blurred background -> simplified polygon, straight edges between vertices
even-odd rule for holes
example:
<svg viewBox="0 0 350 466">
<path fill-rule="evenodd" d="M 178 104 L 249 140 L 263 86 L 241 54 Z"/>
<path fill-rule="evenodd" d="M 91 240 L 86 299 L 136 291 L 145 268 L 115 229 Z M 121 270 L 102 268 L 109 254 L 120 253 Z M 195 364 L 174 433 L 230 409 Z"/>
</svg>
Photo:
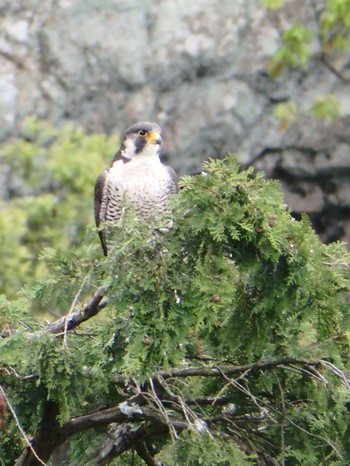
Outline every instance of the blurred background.
<svg viewBox="0 0 350 466">
<path fill-rule="evenodd" d="M 111 159 L 118 146 L 118 137 L 126 127 L 141 119 L 159 122 L 164 132 L 163 160 L 175 168 L 179 175 L 200 172 L 202 161 L 210 157 L 224 157 L 228 152 L 235 153 L 244 167 L 252 164 L 267 175 L 281 180 L 286 202 L 297 219 L 301 212 L 307 213 L 322 241 L 350 240 L 350 87 L 350 57 L 349 53 L 350 5 L 348 0 L 106 0 L 0 0 L 0 7 L 0 229 L 1 289 L 10 295 L 28 279 L 42 273 L 38 257 L 43 247 L 61 245 L 65 247 L 80 243 L 87 224 L 92 224 L 92 192 L 95 178 Z"/>
</svg>

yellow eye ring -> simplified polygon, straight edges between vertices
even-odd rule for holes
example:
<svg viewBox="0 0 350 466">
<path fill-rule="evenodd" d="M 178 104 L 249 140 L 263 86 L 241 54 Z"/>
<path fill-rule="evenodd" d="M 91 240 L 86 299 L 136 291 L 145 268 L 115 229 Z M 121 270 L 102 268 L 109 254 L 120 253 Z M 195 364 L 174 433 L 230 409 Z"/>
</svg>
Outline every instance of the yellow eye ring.
<svg viewBox="0 0 350 466">
<path fill-rule="evenodd" d="M 139 135 L 143 137 L 147 134 L 147 131 L 143 130 L 139 130 L 138 132 L 138 136 Z"/>
</svg>

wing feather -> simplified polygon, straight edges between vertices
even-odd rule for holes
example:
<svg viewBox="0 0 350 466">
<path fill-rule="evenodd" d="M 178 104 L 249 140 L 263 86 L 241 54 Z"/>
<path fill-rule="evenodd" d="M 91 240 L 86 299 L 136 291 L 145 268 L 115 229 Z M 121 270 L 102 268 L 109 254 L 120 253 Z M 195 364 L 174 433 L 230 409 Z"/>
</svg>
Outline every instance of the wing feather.
<svg viewBox="0 0 350 466">
<path fill-rule="evenodd" d="M 95 222 L 97 227 L 100 227 L 101 222 L 105 221 L 105 218 L 101 218 L 105 215 L 102 209 L 104 190 L 105 185 L 108 171 L 106 170 L 101 174 L 100 174 L 95 183 L 94 194 L 94 208 Z M 102 229 L 99 229 L 98 233 L 103 251 L 106 257 L 108 253 L 106 240 L 104 232 Z"/>
<path fill-rule="evenodd" d="M 164 166 L 168 173 L 170 177 L 172 182 L 171 191 L 172 194 L 178 192 L 178 180 L 179 178 L 173 168 L 169 166 L 165 165 Z"/>
</svg>

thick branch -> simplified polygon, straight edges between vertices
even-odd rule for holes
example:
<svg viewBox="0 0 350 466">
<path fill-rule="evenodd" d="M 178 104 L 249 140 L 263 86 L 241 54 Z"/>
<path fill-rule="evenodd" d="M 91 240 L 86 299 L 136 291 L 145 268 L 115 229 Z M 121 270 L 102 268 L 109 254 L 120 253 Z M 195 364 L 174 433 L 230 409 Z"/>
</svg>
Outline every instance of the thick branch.
<svg viewBox="0 0 350 466">
<path fill-rule="evenodd" d="M 131 424 L 124 423 L 116 427 L 115 427 L 111 433 L 108 438 L 95 452 L 92 456 L 93 460 L 88 466 L 104 466 L 109 464 L 113 458 L 124 451 L 128 443 L 127 440 L 131 436 L 133 437 L 136 432 L 131 432 Z"/>
<path fill-rule="evenodd" d="M 114 445 L 109 451 L 101 452 L 99 463 L 93 463 L 101 465 L 108 464 L 105 457 L 116 457 L 139 442 L 146 440 L 154 435 L 158 435 L 169 430 L 169 426 L 163 416 L 157 410 L 147 407 L 136 407 L 133 413 L 126 414 L 121 410 L 119 406 L 108 407 L 79 417 L 73 418 L 60 428 L 57 422 L 57 404 L 48 401 L 42 417 L 43 420 L 33 440 L 33 444 L 37 453 L 41 460 L 48 461 L 54 449 L 61 444 L 72 435 L 79 432 L 100 426 L 116 423 L 123 424 L 138 421 L 149 421 L 151 424 L 151 428 L 139 429 L 130 435 L 122 435 L 124 431 L 120 433 L 120 437 L 113 441 Z M 40 464 L 29 448 L 26 448 L 17 462 L 15 466 L 37 466 Z M 170 422 L 176 430 L 184 430 L 189 424 L 180 420 L 175 419 Z"/>
<path fill-rule="evenodd" d="M 149 452 L 146 447 L 144 443 L 140 443 L 138 444 L 137 444 L 135 449 L 137 453 L 143 460 L 147 466 L 159 466 L 160 464 Z"/>
<path fill-rule="evenodd" d="M 53 322 L 43 329 L 40 333 L 42 334 L 49 333 L 55 334 L 65 331 L 65 325 L 67 330 L 70 330 L 76 327 L 85 321 L 96 315 L 99 312 L 106 306 L 108 301 L 107 298 L 104 298 L 105 288 L 101 286 L 82 307 L 77 311 L 63 317 Z M 66 320 L 68 321 L 66 325 Z"/>
<path fill-rule="evenodd" d="M 17 461 L 15 466 L 41 466 L 44 462 L 48 461 L 54 448 L 59 444 L 59 435 L 58 435 L 60 428 L 59 424 L 57 420 L 58 410 L 59 409 L 57 403 L 51 401 L 47 401 L 44 406 L 42 416 L 42 420 L 32 442 L 35 449 L 36 456 L 34 455 L 32 450 L 28 446 Z"/>
<path fill-rule="evenodd" d="M 107 465 L 115 458 L 119 456 L 128 449 L 129 449 L 142 444 L 153 437 L 157 438 L 164 433 L 168 432 L 168 428 L 165 424 L 153 425 L 146 427 L 142 426 L 135 430 L 130 424 L 122 424 L 114 429 L 111 433 L 112 438 L 108 438 L 98 450 L 92 455 L 94 459 L 87 466 L 103 466 Z M 138 454 L 140 455 L 141 450 L 139 448 Z M 150 453 L 148 459 L 150 460 L 151 456 Z M 144 449 L 141 448 L 143 453 Z"/>
<path fill-rule="evenodd" d="M 71 419 L 66 424 L 62 426 L 61 435 L 64 440 L 72 435 L 72 434 L 100 426 L 107 425 L 111 423 L 117 423 L 149 420 L 152 424 L 159 425 L 166 424 L 164 417 L 156 410 L 145 406 L 139 407 L 132 413 L 126 414 L 121 410 L 119 406 L 112 406 L 95 411 L 82 416 L 76 417 Z M 187 427 L 187 423 L 173 419 L 172 423 L 176 429 L 182 429 Z"/>
</svg>

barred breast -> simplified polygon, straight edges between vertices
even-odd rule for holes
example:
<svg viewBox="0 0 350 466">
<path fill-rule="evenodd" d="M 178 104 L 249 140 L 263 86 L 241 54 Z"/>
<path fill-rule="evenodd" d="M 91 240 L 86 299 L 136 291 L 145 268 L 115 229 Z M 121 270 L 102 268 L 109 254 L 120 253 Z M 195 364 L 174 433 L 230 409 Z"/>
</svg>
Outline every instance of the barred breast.
<svg viewBox="0 0 350 466">
<path fill-rule="evenodd" d="M 138 218 L 147 218 L 158 214 L 163 213 L 167 210 L 167 203 L 166 201 L 170 194 L 175 193 L 177 189 L 176 183 L 169 172 L 168 168 L 157 159 L 149 161 L 141 160 L 125 162 L 118 160 L 110 169 L 106 180 L 101 213 L 101 221 L 113 222 L 120 218 L 122 208 L 126 204 L 131 203 L 135 209 Z"/>
</svg>

